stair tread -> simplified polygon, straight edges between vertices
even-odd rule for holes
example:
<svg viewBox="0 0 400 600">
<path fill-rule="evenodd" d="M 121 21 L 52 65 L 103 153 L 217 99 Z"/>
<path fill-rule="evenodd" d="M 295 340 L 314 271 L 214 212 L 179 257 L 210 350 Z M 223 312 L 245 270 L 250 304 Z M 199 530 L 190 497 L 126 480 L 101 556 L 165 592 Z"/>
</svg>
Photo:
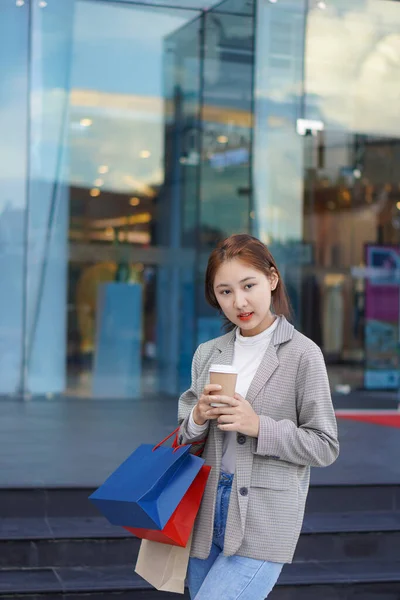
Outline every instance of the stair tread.
<svg viewBox="0 0 400 600">
<path fill-rule="evenodd" d="M 355 560 L 353 561 L 332 561 L 328 562 L 318 561 L 310 561 L 302 563 L 298 562 L 290 565 L 285 565 L 278 583 L 281 585 L 301 585 L 318 584 L 359 583 L 391 581 L 400 582 L 400 560 L 386 561 Z"/>
<path fill-rule="evenodd" d="M 354 532 L 381 531 L 396 531 L 400 530 L 400 511 L 360 511 L 356 513 L 352 512 L 342 513 L 313 513 L 305 516 L 302 532 L 305 533 Z"/>
<path fill-rule="evenodd" d="M 148 584 L 136 575 L 132 566 L 125 566 L 101 567 L 46 568 L 48 569 L 0 570 L 0 593 L 10 592 L 15 593 L 27 591 L 31 592 L 49 592 L 124 589 L 139 589 L 148 587 Z"/>
<path fill-rule="evenodd" d="M 53 539 L 125 538 L 131 535 L 121 527 L 113 526 L 105 519 L 101 517 L 51 517 L 49 518 L 4 518 L 0 520 L 0 540 Z M 357 513 L 352 512 L 346 513 L 313 513 L 305 516 L 302 530 L 302 534 L 329 533 L 343 533 L 385 531 L 400 531 L 400 511 L 365 512 L 361 511 Z"/>
<path fill-rule="evenodd" d="M 15 518 L 1 519 L 0 524 L 0 540 L 9 539 L 55 539 L 110 538 L 125 538 L 131 535 L 121 527 L 113 526 L 105 519 L 101 517 L 54 517 L 50 518 Z"/>
<path fill-rule="evenodd" d="M 87 591 L 99 590 L 150 589 L 150 585 L 136 574 L 132 564 L 115 567 L 54 568 L 48 569 L 0 570 L 0 594 L 31 592 L 29 593 Z M 327 563 L 315 562 L 299 563 L 285 566 L 278 582 L 278 586 L 325 584 L 340 584 L 386 582 L 400 582 L 400 560 L 380 562 L 360 561 Z"/>
</svg>

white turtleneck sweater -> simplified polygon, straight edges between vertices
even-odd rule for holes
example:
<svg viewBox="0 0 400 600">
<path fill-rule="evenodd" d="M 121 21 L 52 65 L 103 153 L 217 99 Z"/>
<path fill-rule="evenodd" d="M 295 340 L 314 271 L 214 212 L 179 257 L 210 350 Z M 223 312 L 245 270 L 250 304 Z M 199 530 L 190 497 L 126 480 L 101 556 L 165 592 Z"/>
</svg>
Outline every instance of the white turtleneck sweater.
<svg viewBox="0 0 400 600">
<path fill-rule="evenodd" d="M 251 383 L 269 345 L 279 320 L 277 318 L 270 327 L 258 335 L 245 337 L 240 334 L 239 327 L 236 331 L 234 347 L 234 354 L 233 365 L 238 369 L 238 375 L 236 387 L 236 392 L 245 398 Z M 236 432 L 224 432 L 223 456 L 222 457 L 221 470 L 227 473 L 234 473 L 236 464 Z M 200 425 L 196 424 L 193 418 L 193 409 L 189 419 L 188 428 L 189 433 L 194 436 L 200 435 L 207 430 L 208 424 Z"/>
</svg>

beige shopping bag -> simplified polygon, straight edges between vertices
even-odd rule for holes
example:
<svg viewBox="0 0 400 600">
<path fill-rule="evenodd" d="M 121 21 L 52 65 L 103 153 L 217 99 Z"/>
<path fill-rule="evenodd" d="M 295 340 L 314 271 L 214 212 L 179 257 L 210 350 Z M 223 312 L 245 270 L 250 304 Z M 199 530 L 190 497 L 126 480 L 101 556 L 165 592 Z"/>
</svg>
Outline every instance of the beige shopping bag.
<svg viewBox="0 0 400 600">
<path fill-rule="evenodd" d="M 179 547 L 151 541 L 143 539 L 141 543 L 135 570 L 135 572 L 147 581 L 158 590 L 184 594 L 184 585 L 187 572 L 192 536 L 191 534 L 186 547 Z"/>
</svg>

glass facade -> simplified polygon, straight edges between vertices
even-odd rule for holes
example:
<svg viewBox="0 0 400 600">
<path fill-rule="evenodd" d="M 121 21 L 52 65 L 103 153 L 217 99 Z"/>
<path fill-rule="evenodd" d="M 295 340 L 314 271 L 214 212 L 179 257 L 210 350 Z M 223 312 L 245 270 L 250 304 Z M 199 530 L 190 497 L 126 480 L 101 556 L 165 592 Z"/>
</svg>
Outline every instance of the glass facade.
<svg viewBox="0 0 400 600">
<path fill-rule="evenodd" d="M 321 346 L 327 361 L 332 390 L 352 398 L 352 393 L 379 390 L 379 397 L 393 397 L 400 387 L 400 141 L 398 100 L 400 89 L 400 3 L 393 0 L 316 0 L 247 0 L 201 1 L 12 0 L 0 3 L 0 113 L 0 270 L 2 285 L 0 320 L 0 396 L 62 395 L 67 397 L 136 399 L 161 392 L 176 395 L 188 385 L 192 355 L 197 344 L 220 334 L 220 319 L 204 300 L 203 283 L 207 257 L 218 240 L 236 232 L 251 232 L 269 245 L 280 267 L 294 308 L 295 326 Z"/>
</svg>

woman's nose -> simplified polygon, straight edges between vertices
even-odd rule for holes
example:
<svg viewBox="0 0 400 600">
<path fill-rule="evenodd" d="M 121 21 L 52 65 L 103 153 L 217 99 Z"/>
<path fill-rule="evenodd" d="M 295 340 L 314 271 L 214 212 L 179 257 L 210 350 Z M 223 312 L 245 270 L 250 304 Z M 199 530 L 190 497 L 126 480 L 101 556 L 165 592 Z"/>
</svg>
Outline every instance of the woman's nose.
<svg viewBox="0 0 400 600">
<path fill-rule="evenodd" d="M 236 296 L 235 294 L 234 305 L 236 309 L 240 309 L 244 308 L 247 304 L 247 301 L 244 295 L 240 294 L 237 294 Z"/>
</svg>

